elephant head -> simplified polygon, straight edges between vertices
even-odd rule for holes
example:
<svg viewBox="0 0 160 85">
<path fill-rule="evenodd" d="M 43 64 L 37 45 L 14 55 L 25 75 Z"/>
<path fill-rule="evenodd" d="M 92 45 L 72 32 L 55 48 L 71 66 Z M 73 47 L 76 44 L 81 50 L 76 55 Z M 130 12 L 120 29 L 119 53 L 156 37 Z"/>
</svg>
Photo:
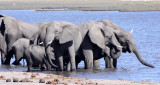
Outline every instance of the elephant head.
<svg viewBox="0 0 160 85">
<path fill-rule="evenodd" d="M 103 30 L 103 33 L 105 37 L 105 45 L 109 47 L 110 49 L 110 56 L 115 59 L 119 58 L 121 54 L 122 50 L 122 47 L 118 41 L 114 33 L 113 32 L 113 31 L 110 27 L 106 26 L 104 26 L 102 30 Z"/>
<path fill-rule="evenodd" d="M 105 20 L 101 21 L 103 24 L 108 26 L 112 28 L 115 35 L 118 41 L 123 48 L 122 47 L 122 52 L 125 52 L 134 53 L 140 62 L 144 65 L 154 68 L 154 66 L 150 64 L 149 64 L 143 60 L 139 52 L 139 50 L 138 50 L 133 38 L 132 34 L 130 34 L 134 31 L 133 30 L 130 32 L 128 32 L 121 28 L 115 24 L 108 20 Z"/>
<path fill-rule="evenodd" d="M 116 38 L 112 30 L 113 29 L 111 29 L 106 26 L 101 26 L 98 22 L 98 24 L 96 23 L 94 24 L 90 27 L 89 33 L 88 33 L 90 38 L 92 42 L 98 46 L 103 49 L 104 53 L 109 56 L 111 55 L 113 58 L 117 59 L 121 54 L 122 48 Z M 107 46 L 108 47 L 111 49 L 115 49 L 117 51 L 115 52 L 114 53 L 109 50 L 106 50 Z"/>
<path fill-rule="evenodd" d="M 76 28 L 77 26 L 71 23 L 59 21 L 58 23 L 58 21 L 54 21 L 54 22 L 49 23 L 46 28 L 46 29 L 45 44 L 44 42 L 45 46 L 46 54 L 48 57 L 49 58 L 50 58 L 50 52 L 51 54 L 49 46 L 50 47 L 52 43 L 53 42 L 58 42 L 59 44 L 63 44 L 67 42 L 72 41 L 74 40 L 78 33 L 78 28 Z M 57 67 L 51 62 L 51 59 L 49 59 L 49 62 L 53 67 Z M 54 51 L 54 48 L 53 49 Z"/>
</svg>

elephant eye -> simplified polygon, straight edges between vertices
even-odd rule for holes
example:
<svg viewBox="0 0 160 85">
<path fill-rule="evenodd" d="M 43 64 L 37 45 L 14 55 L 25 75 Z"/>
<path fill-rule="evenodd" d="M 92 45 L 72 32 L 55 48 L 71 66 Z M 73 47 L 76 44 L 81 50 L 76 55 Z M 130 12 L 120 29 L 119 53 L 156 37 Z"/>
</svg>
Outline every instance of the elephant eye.
<svg viewBox="0 0 160 85">
<path fill-rule="evenodd" d="M 58 29 L 55 29 L 55 33 L 58 33 Z"/>
</svg>

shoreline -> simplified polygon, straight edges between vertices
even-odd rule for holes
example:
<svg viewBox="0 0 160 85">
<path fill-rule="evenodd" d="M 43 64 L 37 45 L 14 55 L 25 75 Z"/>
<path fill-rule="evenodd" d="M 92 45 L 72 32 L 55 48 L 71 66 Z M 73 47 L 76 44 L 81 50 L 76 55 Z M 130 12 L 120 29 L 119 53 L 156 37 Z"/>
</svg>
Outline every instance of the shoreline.
<svg viewBox="0 0 160 85">
<path fill-rule="evenodd" d="M 136 85 L 147 85 L 145 84 L 154 85 L 160 85 L 160 82 L 143 81 L 133 81 L 121 79 L 116 80 L 106 79 L 94 79 L 82 78 L 66 77 L 60 75 L 50 74 L 41 73 L 31 72 L 4 72 L 0 71 L 0 84 L 7 85 L 14 85 L 12 84 L 21 85 L 28 85 L 26 84 L 34 85 L 38 85 L 36 84 L 43 85 L 50 84 L 57 85 L 55 84 L 66 85 L 131 85 L 129 84 Z M 6 82 L 7 81 L 8 81 L 10 82 Z M 10 81 L 9 80 L 10 78 Z"/>
<path fill-rule="evenodd" d="M 152 1 L 140 1 L 116 0 L 99 0 L 101 1 L 94 0 L 90 1 L 90 0 L 58 0 L 44 0 L 46 1 L 40 0 L 35 0 L 37 1 L 31 0 L 0 0 L 0 10 L 39 10 L 44 11 L 44 9 L 55 11 L 130 11 L 128 12 L 134 11 L 132 12 L 141 11 L 160 11 L 160 0 Z"/>
</svg>

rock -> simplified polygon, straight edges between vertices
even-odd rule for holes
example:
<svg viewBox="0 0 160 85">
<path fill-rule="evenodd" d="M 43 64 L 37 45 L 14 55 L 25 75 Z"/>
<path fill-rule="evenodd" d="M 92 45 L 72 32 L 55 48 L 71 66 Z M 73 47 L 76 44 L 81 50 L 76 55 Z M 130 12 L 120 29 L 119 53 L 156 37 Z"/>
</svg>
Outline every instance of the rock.
<svg viewBox="0 0 160 85">
<path fill-rule="evenodd" d="M 29 80 L 25 78 L 25 79 L 20 80 L 20 82 L 29 82 Z"/>
<path fill-rule="evenodd" d="M 57 83 L 53 81 L 47 81 L 46 85 L 47 84 L 57 85 Z"/>
<path fill-rule="evenodd" d="M 9 78 L 5 81 L 7 82 L 11 82 L 11 78 Z"/>
<path fill-rule="evenodd" d="M 59 80 L 58 79 L 54 79 L 54 82 L 59 82 Z"/>
<path fill-rule="evenodd" d="M 44 79 L 40 79 L 39 82 L 40 83 L 45 83 L 45 80 Z"/>
<path fill-rule="evenodd" d="M 33 72 L 31 75 L 31 78 L 35 78 L 36 76 L 35 72 L 34 74 Z"/>
<path fill-rule="evenodd" d="M 18 82 L 20 80 L 17 78 L 13 78 L 13 82 Z"/>
<path fill-rule="evenodd" d="M 5 80 L 7 79 L 3 76 L 0 76 L 0 80 Z"/>
</svg>

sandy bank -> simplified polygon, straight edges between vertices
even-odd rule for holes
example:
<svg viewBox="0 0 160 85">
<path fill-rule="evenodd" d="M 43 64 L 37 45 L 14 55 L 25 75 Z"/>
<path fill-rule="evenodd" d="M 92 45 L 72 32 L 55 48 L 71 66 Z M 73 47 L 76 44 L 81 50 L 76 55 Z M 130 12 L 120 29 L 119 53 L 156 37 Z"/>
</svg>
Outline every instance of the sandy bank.
<svg viewBox="0 0 160 85">
<path fill-rule="evenodd" d="M 144 81 L 130 81 L 121 79 L 117 80 L 98 79 L 93 79 L 77 78 L 69 77 L 65 77 L 58 75 L 51 74 L 35 73 L 19 72 L 0 72 L 0 85 L 28 85 L 28 84 L 33 85 L 41 85 L 50 84 L 57 85 L 55 84 L 62 85 L 160 85 L 160 83 L 156 82 Z M 7 78 L 8 80 L 9 81 L 10 78 L 11 80 L 11 82 L 10 82 L 6 82 Z M 41 82 L 43 83 L 40 83 Z"/>
</svg>

